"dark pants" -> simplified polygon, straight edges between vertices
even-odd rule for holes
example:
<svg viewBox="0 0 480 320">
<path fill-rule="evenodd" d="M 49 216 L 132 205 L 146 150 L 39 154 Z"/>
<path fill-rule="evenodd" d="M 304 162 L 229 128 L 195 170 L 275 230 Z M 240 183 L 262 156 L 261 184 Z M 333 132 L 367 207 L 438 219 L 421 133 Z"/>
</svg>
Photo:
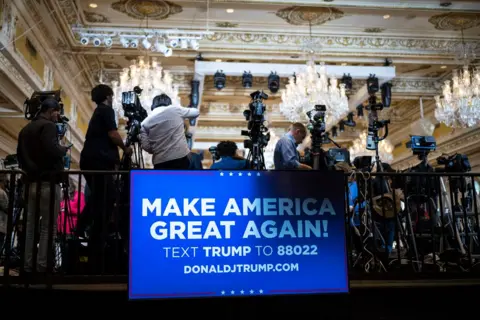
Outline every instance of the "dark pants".
<svg viewBox="0 0 480 320">
<path fill-rule="evenodd" d="M 90 227 L 88 246 L 89 249 L 88 260 L 89 267 L 92 273 L 98 273 L 102 271 L 102 256 L 104 256 L 104 250 L 108 234 L 108 225 L 111 220 L 114 208 L 116 198 L 114 178 L 114 165 L 103 165 L 99 163 L 80 162 L 81 170 L 95 171 L 99 170 L 112 171 L 108 174 L 84 174 L 87 185 L 90 192 L 90 196 L 82 214 L 79 219 L 77 226 L 77 235 L 82 236 L 87 227 Z"/>
<path fill-rule="evenodd" d="M 187 155 L 185 157 L 168 161 L 154 165 L 154 169 L 159 170 L 188 170 L 190 167 L 190 161 Z"/>
</svg>

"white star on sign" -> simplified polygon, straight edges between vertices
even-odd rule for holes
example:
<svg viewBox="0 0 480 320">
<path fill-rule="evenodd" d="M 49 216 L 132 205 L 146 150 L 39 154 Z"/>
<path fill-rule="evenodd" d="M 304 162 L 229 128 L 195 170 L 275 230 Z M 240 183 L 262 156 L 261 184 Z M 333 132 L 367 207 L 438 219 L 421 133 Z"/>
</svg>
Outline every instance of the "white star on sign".
<svg viewBox="0 0 480 320">
<path fill-rule="evenodd" d="M 257 173 L 257 176 L 260 176 L 260 173 Z"/>
<path fill-rule="evenodd" d="M 238 175 L 238 176 L 242 176 L 244 174 L 240 172 Z"/>
<path fill-rule="evenodd" d="M 248 172 L 248 176 L 251 176 L 251 174 L 252 173 Z"/>
<path fill-rule="evenodd" d="M 233 173 L 231 172 L 228 174 L 231 176 L 233 176 Z"/>
<path fill-rule="evenodd" d="M 224 295 L 225 295 L 225 291 L 221 291 L 221 294 Z"/>
<path fill-rule="evenodd" d="M 254 294 L 254 290 L 250 290 L 250 294 Z"/>
<path fill-rule="evenodd" d="M 263 290 L 261 288 L 259 291 L 260 294 L 263 294 Z"/>
<path fill-rule="evenodd" d="M 222 172 L 221 171 L 220 176 L 224 176 L 224 173 Z"/>
<path fill-rule="evenodd" d="M 232 290 L 231 293 L 232 295 L 235 294 L 235 291 Z"/>
<path fill-rule="evenodd" d="M 242 289 L 240 292 L 243 296 L 244 292 Z"/>
</svg>

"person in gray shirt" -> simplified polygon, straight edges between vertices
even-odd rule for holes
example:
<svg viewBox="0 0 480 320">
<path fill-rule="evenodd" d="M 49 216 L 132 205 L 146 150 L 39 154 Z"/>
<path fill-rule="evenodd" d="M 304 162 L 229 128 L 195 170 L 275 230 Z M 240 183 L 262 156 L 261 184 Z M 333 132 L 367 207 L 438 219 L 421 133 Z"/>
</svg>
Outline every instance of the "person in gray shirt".
<svg viewBox="0 0 480 320">
<path fill-rule="evenodd" d="M 307 165 L 299 163 L 299 154 L 297 150 L 297 146 L 302 143 L 305 138 L 307 134 L 306 127 L 301 123 L 295 123 L 291 125 L 291 126 L 289 131 L 281 138 L 280 138 L 275 147 L 274 154 L 274 164 L 276 170 L 287 170 L 285 169 L 293 170 L 297 169 L 302 170 L 311 170 L 312 168 Z"/>
</svg>

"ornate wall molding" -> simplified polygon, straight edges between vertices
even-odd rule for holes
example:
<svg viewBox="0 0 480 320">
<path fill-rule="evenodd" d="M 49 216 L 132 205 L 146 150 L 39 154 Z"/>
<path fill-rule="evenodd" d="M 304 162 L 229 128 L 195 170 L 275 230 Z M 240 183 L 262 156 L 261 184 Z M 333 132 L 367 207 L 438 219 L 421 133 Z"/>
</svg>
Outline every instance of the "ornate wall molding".
<svg viewBox="0 0 480 320">
<path fill-rule="evenodd" d="M 45 64 L 44 73 L 44 86 L 42 90 L 49 90 L 53 89 L 54 81 L 53 69 L 47 64 Z"/>
<path fill-rule="evenodd" d="M 163 20 L 168 18 L 170 16 L 182 12 L 183 10 L 181 6 L 176 4 L 169 1 L 164 1 L 158 0 L 154 1 L 148 0 L 121 0 L 111 4 L 112 9 L 125 14 L 134 19 L 142 20 L 146 17 L 153 20 Z"/>
<path fill-rule="evenodd" d="M 6 0 L 2 1 L 2 32 L 5 36 L 8 41 L 9 42 L 13 40 L 14 39 L 15 31 L 15 21 L 13 8 L 10 0 Z"/>
<path fill-rule="evenodd" d="M 0 67 L 6 76 L 10 78 L 18 87 L 25 95 L 27 97 L 31 96 L 34 90 L 27 82 L 23 77 L 8 59 L 2 54 L 0 54 Z"/>
<path fill-rule="evenodd" d="M 392 85 L 392 93 L 418 94 L 429 95 L 435 95 L 439 93 L 441 89 L 441 85 L 440 81 L 436 79 L 426 78 L 407 78 L 397 77 L 391 81 Z M 353 81 L 352 90 L 355 92 L 366 84 L 364 79 L 354 79 Z"/>
<path fill-rule="evenodd" d="M 63 52 L 67 46 L 62 40 L 52 36 L 45 24 L 44 20 L 38 10 L 38 6 L 34 0 L 24 0 L 25 6 L 20 1 L 17 5 L 24 21 L 38 21 L 35 28 L 31 31 L 35 36 L 35 44 L 45 61 L 50 61 L 52 69 L 55 69 L 55 74 L 59 76 L 57 79 L 61 81 L 64 89 L 68 91 L 70 97 L 82 107 L 78 109 L 79 113 L 83 114 L 85 118 L 89 118 L 91 113 L 91 103 L 83 93 L 77 89 L 85 84 L 80 81 L 76 83 L 75 77 L 83 71 L 78 68 L 75 58 L 72 54 Z M 57 3 L 66 5 L 69 1 L 64 0 L 57 0 Z M 26 22 L 25 26 L 29 26 Z M 79 136 L 83 139 L 82 135 Z"/>
<path fill-rule="evenodd" d="M 339 19 L 343 17 L 344 13 L 340 10 L 336 8 L 332 7 L 292 6 L 294 7 L 283 8 L 277 11 L 276 16 L 284 20 L 288 23 L 294 25 L 309 25 L 316 26 L 321 25 L 329 21 Z"/>
</svg>

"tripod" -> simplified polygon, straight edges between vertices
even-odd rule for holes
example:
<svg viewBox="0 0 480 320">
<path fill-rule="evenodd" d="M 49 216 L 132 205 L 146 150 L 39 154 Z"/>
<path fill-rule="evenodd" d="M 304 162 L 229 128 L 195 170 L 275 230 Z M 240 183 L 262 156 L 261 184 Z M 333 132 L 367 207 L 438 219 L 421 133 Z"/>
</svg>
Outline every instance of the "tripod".
<svg viewBox="0 0 480 320">
<path fill-rule="evenodd" d="M 129 157 L 123 154 L 121 162 L 123 171 L 124 170 L 139 169 L 143 169 L 145 166 L 142 149 L 138 140 L 138 134 L 140 131 L 140 123 L 137 121 L 132 121 L 128 131 L 125 146 L 128 147 L 132 147 L 133 151 L 132 155 Z"/>
<path fill-rule="evenodd" d="M 249 148 L 249 152 L 247 158 L 247 162 L 251 164 L 251 168 L 255 170 L 264 170 L 266 169 L 264 157 L 263 147 L 258 141 L 256 142 L 252 142 L 251 148 Z"/>
<path fill-rule="evenodd" d="M 0 258 L 6 258 L 7 241 L 11 242 L 10 243 L 10 255 L 11 253 L 10 259 L 16 261 L 20 261 L 20 256 L 21 252 L 15 246 L 15 245 L 20 237 L 18 234 L 20 225 L 19 224 L 24 207 L 23 196 L 23 185 L 21 179 L 17 179 L 15 184 L 14 195 L 13 213 L 12 226 L 13 224 L 12 233 L 10 239 L 7 239 L 7 234 L 4 235 L 3 243 L 0 248 Z"/>
</svg>

